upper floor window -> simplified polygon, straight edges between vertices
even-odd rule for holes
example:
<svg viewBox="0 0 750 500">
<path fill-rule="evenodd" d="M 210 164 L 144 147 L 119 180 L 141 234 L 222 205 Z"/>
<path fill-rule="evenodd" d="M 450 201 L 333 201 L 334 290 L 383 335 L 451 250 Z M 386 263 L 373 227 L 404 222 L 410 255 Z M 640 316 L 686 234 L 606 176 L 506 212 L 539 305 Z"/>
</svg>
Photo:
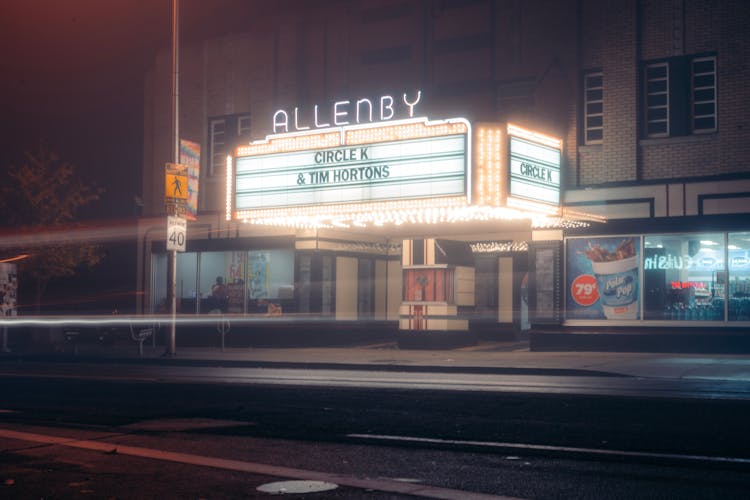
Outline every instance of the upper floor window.
<svg viewBox="0 0 750 500">
<path fill-rule="evenodd" d="M 669 123 L 669 67 L 667 63 L 647 64 L 645 68 L 646 88 L 646 108 L 645 127 L 647 136 L 652 137 L 668 136 L 670 132 Z"/>
<path fill-rule="evenodd" d="M 246 142 L 250 140 L 250 128 L 251 122 L 249 114 L 241 114 L 237 115 L 226 115 L 209 119 L 209 128 L 208 132 L 209 146 L 209 156 L 210 162 L 208 170 L 208 176 L 219 175 L 225 172 L 226 166 L 226 156 L 232 154 L 235 147 L 241 143 Z"/>
<path fill-rule="evenodd" d="M 712 132 L 716 130 L 716 57 L 703 57 L 692 60 L 692 128 L 695 133 L 706 132 Z"/>
<path fill-rule="evenodd" d="M 671 137 L 717 131 L 716 102 L 716 56 L 686 56 L 645 63 L 643 67 L 643 128 L 645 137 Z"/>
<path fill-rule="evenodd" d="M 584 144 L 594 144 L 601 143 L 603 138 L 603 73 L 599 72 L 585 73 L 583 78 L 584 88 L 583 102 Z"/>
</svg>

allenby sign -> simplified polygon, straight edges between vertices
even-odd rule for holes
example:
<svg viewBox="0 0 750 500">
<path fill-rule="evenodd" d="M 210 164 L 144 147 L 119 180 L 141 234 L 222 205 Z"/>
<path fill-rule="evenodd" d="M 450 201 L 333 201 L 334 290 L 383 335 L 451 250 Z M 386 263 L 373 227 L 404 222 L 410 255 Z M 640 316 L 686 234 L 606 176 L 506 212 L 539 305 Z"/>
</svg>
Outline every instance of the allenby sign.
<svg viewBox="0 0 750 500">
<path fill-rule="evenodd" d="M 463 118 L 436 120 L 414 117 L 415 108 L 422 100 L 421 90 L 412 94 L 343 100 L 326 107 L 279 109 L 273 115 L 273 134 L 236 149 L 234 157 L 228 159 L 226 186 L 226 218 L 266 224 L 291 224 L 306 227 L 332 226 L 347 227 L 348 221 L 357 225 L 444 220 L 458 220 L 475 217 L 517 217 L 525 212 L 552 215 L 560 212 L 562 140 L 508 123 L 479 123 L 474 126 Z"/>
<path fill-rule="evenodd" d="M 401 96 L 395 98 L 390 95 L 385 95 L 375 98 L 362 98 L 338 101 L 328 108 L 316 104 L 309 109 L 295 107 L 291 110 L 279 109 L 273 114 L 273 134 L 294 132 L 364 123 L 383 122 L 396 118 L 414 117 L 414 109 L 421 99 L 421 92 L 419 89 L 412 97 L 405 93 Z"/>
</svg>

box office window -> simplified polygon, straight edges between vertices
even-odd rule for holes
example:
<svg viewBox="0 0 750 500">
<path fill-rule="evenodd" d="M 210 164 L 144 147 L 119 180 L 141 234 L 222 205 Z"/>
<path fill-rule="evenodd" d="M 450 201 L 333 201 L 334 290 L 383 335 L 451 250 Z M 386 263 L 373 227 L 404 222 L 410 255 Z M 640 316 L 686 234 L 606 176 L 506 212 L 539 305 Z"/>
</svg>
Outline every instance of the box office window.
<svg viewBox="0 0 750 500">
<path fill-rule="evenodd" d="M 725 250 L 723 233 L 702 233 L 685 235 L 650 235 L 645 237 L 643 266 L 644 270 L 644 318 L 659 320 L 724 320 L 725 284 Z"/>
</svg>

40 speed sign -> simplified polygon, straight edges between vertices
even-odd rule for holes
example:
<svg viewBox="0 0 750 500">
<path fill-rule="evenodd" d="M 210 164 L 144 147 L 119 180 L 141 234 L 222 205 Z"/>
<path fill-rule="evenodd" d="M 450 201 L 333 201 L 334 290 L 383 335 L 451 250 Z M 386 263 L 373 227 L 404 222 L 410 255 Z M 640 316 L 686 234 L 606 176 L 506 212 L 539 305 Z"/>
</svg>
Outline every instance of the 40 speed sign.
<svg viewBox="0 0 750 500">
<path fill-rule="evenodd" d="M 167 238 L 166 247 L 167 251 L 171 251 L 186 252 L 186 231 L 187 223 L 185 218 L 173 216 L 168 216 L 167 223 Z"/>
</svg>

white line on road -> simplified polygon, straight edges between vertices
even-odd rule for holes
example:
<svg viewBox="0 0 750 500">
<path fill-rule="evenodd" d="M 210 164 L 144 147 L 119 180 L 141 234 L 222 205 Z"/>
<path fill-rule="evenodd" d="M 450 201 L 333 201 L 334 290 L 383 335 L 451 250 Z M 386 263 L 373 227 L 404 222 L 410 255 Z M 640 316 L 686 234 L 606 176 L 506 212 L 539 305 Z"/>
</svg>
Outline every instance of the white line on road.
<svg viewBox="0 0 750 500">
<path fill-rule="evenodd" d="M 347 434 L 347 437 L 361 439 L 446 445 L 513 449 L 591 454 L 615 457 L 627 457 L 647 459 L 656 459 L 675 460 L 750 465 L 750 458 L 712 456 L 630 451 L 587 448 L 519 443 L 473 441 L 469 440 L 456 440 L 407 436 L 359 434 Z"/>
<path fill-rule="evenodd" d="M 213 457 L 148 448 L 121 445 L 114 443 L 86 440 L 79 440 L 71 438 L 10 430 L 0 428 L 0 437 L 29 442 L 63 446 L 107 453 L 115 451 L 119 454 L 214 468 L 257 474 L 297 479 L 325 481 L 349 487 L 431 498 L 450 500 L 521 500 L 511 497 L 479 493 L 412 483 L 394 480 L 362 478 L 323 472 Z"/>
</svg>

